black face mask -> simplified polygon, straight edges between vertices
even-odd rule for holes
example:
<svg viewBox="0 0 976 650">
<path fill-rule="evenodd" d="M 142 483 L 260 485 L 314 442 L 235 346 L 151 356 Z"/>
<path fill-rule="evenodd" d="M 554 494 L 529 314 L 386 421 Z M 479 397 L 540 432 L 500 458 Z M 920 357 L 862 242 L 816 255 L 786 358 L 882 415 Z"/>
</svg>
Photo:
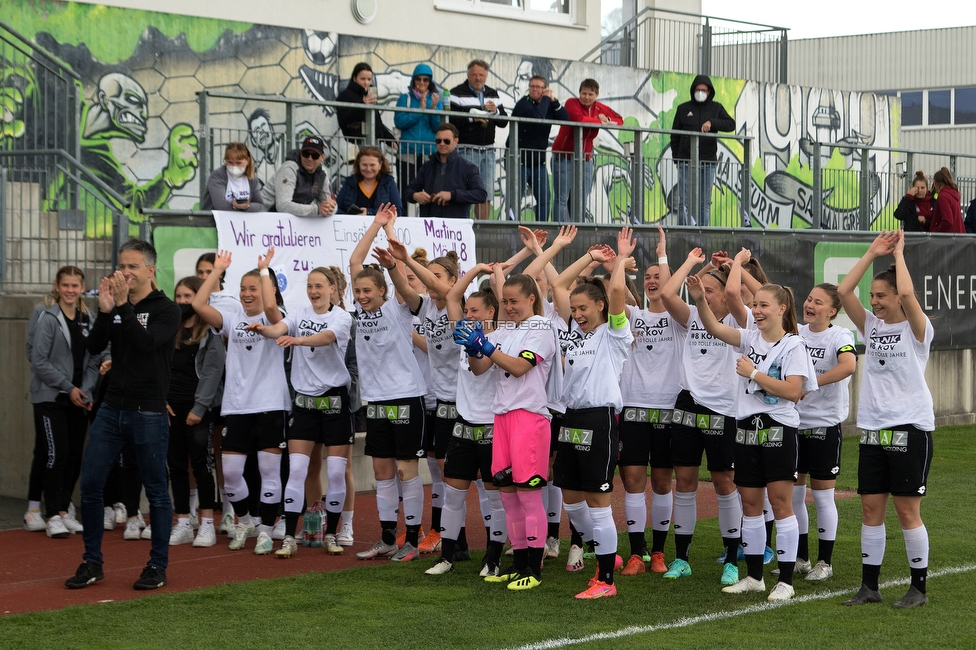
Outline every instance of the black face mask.
<svg viewBox="0 0 976 650">
<path fill-rule="evenodd" d="M 184 322 L 196 314 L 191 304 L 181 304 L 179 305 L 181 312 L 181 322 Z"/>
</svg>

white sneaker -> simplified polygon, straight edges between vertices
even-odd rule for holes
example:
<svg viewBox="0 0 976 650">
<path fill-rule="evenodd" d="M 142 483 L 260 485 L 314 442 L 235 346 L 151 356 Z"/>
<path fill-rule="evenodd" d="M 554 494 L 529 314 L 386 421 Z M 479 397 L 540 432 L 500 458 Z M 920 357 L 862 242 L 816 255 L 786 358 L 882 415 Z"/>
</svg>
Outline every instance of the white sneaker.
<svg viewBox="0 0 976 650">
<path fill-rule="evenodd" d="M 764 580 L 757 580 L 749 576 L 747 576 L 733 585 L 722 588 L 722 593 L 731 593 L 735 594 L 753 592 L 763 592 L 766 590 Z"/>
<path fill-rule="evenodd" d="M 283 540 L 285 536 L 285 532 L 286 526 L 285 517 L 283 516 L 278 519 L 278 520 L 272 530 L 271 535 L 272 540 Z"/>
<path fill-rule="evenodd" d="M 195 511 L 190 511 L 189 516 L 190 524 L 193 530 L 197 530 L 200 526 L 199 521 L 197 515 Z"/>
<path fill-rule="evenodd" d="M 192 546 L 196 548 L 210 547 L 215 545 L 216 541 L 216 533 L 213 524 L 201 526 L 198 530 L 196 537 L 193 541 Z"/>
<path fill-rule="evenodd" d="M 235 532 L 235 518 L 232 510 L 223 513 L 219 529 L 221 533 L 228 535 L 233 535 Z"/>
<path fill-rule="evenodd" d="M 151 540 L 152 534 L 150 525 L 145 525 L 141 533 L 140 538 L 146 540 Z"/>
<path fill-rule="evenodd" d="M 239 523 L 235 525 L 235 530 L 229 545 L 229 550 L 240 550 L 244 548 L 246 541 L 254 531 L 254 527 L 253 523 Z"/>
<path fill-rule="evenodd" d="M 123 537 L 126 540 L 138 540 L 141 538 L 141 534 L 144 529 L 140 527 L 138 519 L 134 517 L 126 521 Z M 145 530 L 149 530 L 147 526 Z"/>
<path fill-rule="evenodd" d="M 832 566 L 820 559 L 815 566 L 805 575 L 805 580 L 810 581 L 821 581 L 829 579 L 833 576 Z"/>
<path fill-rule="evenodd" d="M 544 558 L 556 558 L 559 556 L 560 548 L 560 543 L 558 538 L 554 537 L 548 537 L 546 541 Z"/>
<path fill-rule="evenodd" d="M 274 550 L 272 537 L 267 533 L 262 531 L 262 532 L 258 534 L 257 541 L 254 551 L 254 554 L 259 555 L 264 555 L 269 554 Z"/>
<path fill-rule="evenodd" d="M 425 575 L 442 575 L 450 572 L 454 570 L 454 567 L 453 563 L 445 559 L 441 558 L 432 566 L 425 571 Z"/>
<path fill-rule="evenodd" d="M 114 520 L 115 524 L 121 525 L 126 523 L 129 517 L 125 506 L 122 502 L 118 502 L 113 505 Z"/>
<path fill-rule="evenodd" d="M 808 574 L 812 570 L 812 566 L 811 562 L 807 559 L 802 559 L 798 558 L 795 563 L 794 573 L 804 575 Z"/>
<path fill-rule="evenodd" d="M 103 517 L 103 530 L 114 530 L 115 526 L 115 512 L 112 507 L 105 507 Z"/>
<path fill-rule="evenodd" d="M 571 545 L 568 555 L 566 567 L 566 570 L 572 572 L 580 571 L 584 568 L 583 549 L 576 545 Z"/>
<path fill-rule="evenodd" d="M 175 546 L 185 544 L 192 544 L 194 541 L 194 536 L 192 526 L 188 523 L 184 524 L 178 523 L 172 527 L 169 543 L 170 546 Z"/>
<path fill-rule="evenodd" d="M 47 525 L 39 509 L 29 509 L 24 516 L 24 527 L 26 531 L 37 532 L 46 530 Z"/>
<path fill-rule="evenodd" d="M 67 538 L 70 534 L 69 530 L 66 528 L 60 515 L 54 515 L 48 519 L 46 527 L 46 533 L 49 538 Z"/>
<path fill-rule="evenodd" d="M 793 586 L 779 581 L 770 592 L 767 598 L 768 601 L 783 601 L 792 599 L 794 597 L 795 593 Z"/>
<path fill-rule="evenodd" d="M 83 532 L 83 526 L 76 518 L 75 514 L 72 512 L 70 507 L 69 511 L 62 519 L 65 526 L 72 534 L 79 534 Z"/>
<path fill-rule="evenodd" d="M 350 523 L 343 522 L 336 536 L 337 541 L 340 546 L 347 547 L 352 546 L 354 542 L 354 536 L 352 524 Z"/>
<path fill-rule="evenodd" d="M 297 555 L 298 547 L 297 543 L 294 537 L 290 536 L 286 536 L 283 541 L 281 546 L 275 553 L 275 557 L 282 559 L 286 559 Z"/>
</svg>

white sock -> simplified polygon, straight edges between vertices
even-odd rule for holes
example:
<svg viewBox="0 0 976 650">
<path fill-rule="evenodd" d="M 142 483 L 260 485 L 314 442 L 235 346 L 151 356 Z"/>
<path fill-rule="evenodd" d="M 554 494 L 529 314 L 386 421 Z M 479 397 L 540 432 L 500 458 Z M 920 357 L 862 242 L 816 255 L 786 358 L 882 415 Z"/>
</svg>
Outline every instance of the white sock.
<svg viewBox="0 0 976 650">
<path fill-rule="evenodd" d="M 28 503 L 28 510 L 39 510 L 40 508 L 40 501 L 33 501 L 29 500 Z"/>
<path fill-rule="evenodd" d="M 806 485 L 794 485 L 792 495 L 792 506 L 798 525 L 799 534 L 807 534 L 809 531 L 809 516 L 805 501 L 806 493 Z"/>
<path fill-rule="evenodd" d="M 273 527 L 272 525 L 267 525 L 261 524 L 256 527 L 258 534 L 265 533 L 269 535 L 272 533 Z"/>
<path fill-rule="evenodd" d="M 261 477 L 261 494 L 260 501 L 264 504 L 278 504 L 281 500 L 281 455 L 263 451 L 258 451 L 257 456 L 259 469 Z"/>
<path fill-rule="evenodd" d="M 799 538 L 798 525 L 795 515 L 782 519 L 776 521 L 776 549 L 778 561 L 785 562 L 795 562 L 797 557 L 797 550 Z"/>
<path fill-rule="evenodd" d="M 717 495 L 718 509 L 718 517 L 721 534 L 723 538 L 736 538 L 740 536 L 740 529 L 742 517 L 741 503 L 737 491 L 727 495 Z"/>
<path fill-rule="evenodd" d="M 486 527 L 490 527 L 492 519 L 492 503 L 488 495 L 488 491 L 485 487 L 482 479 L 477 479 L 475 482 L 477 488 L 479 499 L 479 505 L 485 528 Z"/>
<path fill-rule="evenodd" d="M 177 525 L 184 526 L 184 525 L 189 527 L 190 523 L 189 517 L 178 517 L 178 521 Z"/>
<path fill-rule="evenodd" d="M 673 518 L 675 534 L 688 535 L 692 535 L 695 530 L 697 515 L 696 492 L 675 492 L 674 497 Z"/>
<path fill-rule="evenodd" d="M 878 526 L 870 526 L 862 524 L 861 537 L 862 564 L 877 565 L 881 565 L 883 561 L 885 550 L 886 538 L 885 540 L 886 531 L 884 523 Z"/>
<path fill-rule="evenodd" d="M 404 520 L 407 526 L 414 525 L 421 525 L 423 512 L 424 492 L 422 482 L 419 476 L 412 479 L 401 482 L 403 490 L 403 508 Z"/>
<path fill-rule="evenodd" d="M 834 488 L 823 490 L 812 490 L 817 515 L 818 535 L 819 539 L 831 541 L 835 540 L 838 524 L 838 513 L 834 497 Z"/>
<path fill-rule="evenodd" d="M 437 507 L 444 508 L 444 491 L 443 474 L 440 465 L 435 457 L 428 456 L 426 460 L 431 477 L 431 506 L 435 508 Z"/>
<path fill-rule="evenodd" d="M 550 482 L 544 490 L 548 492 L 547 522 L 551 524 L 557 524 L 561 522 L 562 507 L 563 501 L 562 490 Z"/>
<path fill-rule="evenodd" d="M 611 507 L 607 506 L 602 508 L 588 508 L 593 527 L 593 539 L 597 555 L 612 555 L 616 553 L 617 549 L 617 533 L 613 519 Z"/>
<path fill-rule="evenodd" d="M 589 510 L 585 501 L 581 501 L 573 504 L 564 503 L 564 508 L 570 521 L 580 534 L 584 542 L 594 541 L 593 534 L 593 522 Z"/>
<path fill-rule="evenodd" d="M 496 490 L 486 490 L 490 505 L 491 510 L 490 519 L 490 529 L 491 541 L 495 541 L 503 543 L 507 540 L 507 526 L 504 509 L 501 497 L 500 491 Z"/>
<path fill-rule="evenodd" d="M 765 521 L 763 515 L 752 517 L 744 516 L 742 526 L 742 543 L 745 555 L 763 555 L 765 548 Z"/>
<path fill-rule="evenodd" d="M 214 521 L 212 517 L 211 518 L 205 517 L 200 517 L 200 528 L 209 527 L 213 527 L 213 523 Z"/>
<path fill-rule="evenodd" d="M 377 508 L 380 521 L 390 521 L 395 522 L 397 519 L 397 507 L 398 503 L 395 479 L 390 479 L 386 480 L 378 480 L 377 485 L 376 494 Z"/>
<path fill-rule="evenodd" d="M 224 488 L 225 498 L 229 504 L 232 502 L 239 502 L 247 499 L 250 494 L 243 476 L 244 467 L 246 462 L 246 456 L 241 454 L 223 454 L 222 459 L 224 482 Z M 232 505 L 226 508 L 225 512 L 233 512 Z"/>
<path fill-rule="evenodd" d="M 928 567 L 929 549 L 929 541 L 926 528 L 924 524 L 914 529 L 908 530 L 903 530 L 903 532 L 910 568 L 915 569 L 924 569 Z"/>
<path fill-rule="evenodd" d="M 289 453 L 289 475 L 284 492 L 284 511 L 292 513 L 301 513 L 305 498 L 305 492 L 304 488 L 310 462 L 310 456 L 298 453 Z"/>
<path fill-rule="evenodd" d="M 445 483 L 444 485 L 445 497 L 441 515 L 441 536 L 446 539 L 453 540 L 457 540 L 461 528 L 464 522 L 464 509 L 467 491 L 455 488 Z"/>
<path fill-rule="evenodd" d="M 345 473 L 347 461 L 346 457 L 332 456 L 326 458 L 328 483 L 327 490 L 326 507 L 327 511 L 333 513 L 340 512 L 345 501 L 346 493 Z"/>
<path fill-rule="evenodd" d="M 344 510 L 341 514 L 341 520 L 343 525 L 348 524 L 351 528 L 353 523 L 354 511 L 352 510 L 346 511 Z"/>
<path fill-rule="evenodd" d="M 624 504 L 625 502 L 625 516 L 628 533 L 644 533 L 646 526 L 647 513 L 646 502 L 646 497 L 644 492 L 638 493 L 625 493 Z"/>
<path fill-rule="evenodd" d="M 652 523 L 652 529 L 656 531 L 669 531 L 673 509 L 673 493 L 669 492 L 665 494 L 652 493 L 651 515 Z"/>
</svg>

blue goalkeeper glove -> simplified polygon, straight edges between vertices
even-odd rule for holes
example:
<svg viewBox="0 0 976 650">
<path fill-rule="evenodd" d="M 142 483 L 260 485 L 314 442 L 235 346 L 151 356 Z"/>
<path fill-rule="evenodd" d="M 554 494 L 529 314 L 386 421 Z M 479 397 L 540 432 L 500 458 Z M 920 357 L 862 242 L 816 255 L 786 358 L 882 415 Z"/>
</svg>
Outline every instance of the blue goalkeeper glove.
<svg viewBox="0 0 976 650">
<path fill-rule="evenodd" d="M 453 332 L 455 342 L 466 347 L 468 354 L 472 356 L 472 352 L 479 353 L 485 356 L 491 356 L 495 350 L 495 347 L 486 337 L 480 323 L 471 322 L 466 319 L 461 319 Z"/>
</svg>

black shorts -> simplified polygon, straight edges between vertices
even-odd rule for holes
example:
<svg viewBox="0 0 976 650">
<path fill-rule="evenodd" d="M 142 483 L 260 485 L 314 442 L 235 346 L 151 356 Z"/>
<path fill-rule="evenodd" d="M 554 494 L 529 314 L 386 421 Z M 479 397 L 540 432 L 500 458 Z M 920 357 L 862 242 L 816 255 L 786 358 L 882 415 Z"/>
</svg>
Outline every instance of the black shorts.
<svg viewBox="0 0 976 650">
<path fill-rule="evenodd" d="M 678 395 L 673 413 L 671 428 L 671 462 L 674 467 L 685 466 L 700 467 L 703 451 L 707 457 L 707 468 L 709 472 L 724 471 L 732 471 L 735 461 L 734 442 L 736 425 L 734 417 L 727 417 L 695 403 L 689 391 L 683 389 Z"/>
<path fill-rule="evenodd" d="M 479 478 L 490 481 L 492 477 L 491 467 L 492 453 L 492 436 L 493 424 L 481 425 L 472 425 L 459 417 L 454 423 L 447 447 L 444 465 L 444 476 L 448 478 L 473 481 Z"/>
<path fill-rule="evenodd" d="M 828 427 L 819 427 L 799 430 L 797 469 L 798 474 L 808 474 L 812 479 L 825 481 L 836 480 L 840 472 L 842 443 L 842 433 L 840 424 Z"/>
<path fill-rule="evenodd" d="M 224 429 L 222 433 L 221 450 L 240 453 L 248 455 L 256 451 L 273 448 L 286 449 L 285 428 L 286 412 L 282 410 L 257 413 L 226 415 Z"/>
<path fill-rule="evenodd" d="M 654 409 L 635 407 L 624 407 L 619 418 L 619 440 L 620 446 L 618 466 L 640 466 L 645 467 L 649 465 L 653 468 L 672 468 L 670 447 L 672 409 Z"/>
<path fill-rule="evenodd" d="M 351 417 L 348 407 L 349 403 L 347 389 L 340 386 L 320 396 L 310 397 L 303 395 L 296 396 L 287 435 L 288 440 L 301 440 L 321 443 L 328 447 L 352 444 L 354 437 Z"/>
<path fill-rule="evenodd" d="M 735 442 L 735 470 L 734 481 L 737 486 L 755 488 L 761 488 L 772 482 L 779 481 L 795 482 L 797 461 L 797 429 L 783 425 L 765 414 L 759 414 L 738 421 Z"/>
<path fill-rule="evenodd" d="M 214 428 L 223 427 L 225 423 L 225 417 L 221 413 L 221 405 L 219 404 L 210 409 L 213 415 L 213 419 L 212 423 Z"/>
<path fill-rule="evenodd" d="M 424 456 L 423 441 L 425 426 L 425 414 L 422 397 L 414 397 L 391 400 L 385 400 L 380 403 L 366 405 L 367 430 L 365 444 L 365 454 L 377 458 L 394 458 L 398 460 L 415 460 Z"/>
<path fill-rule="evenodd" d="M 438 400 L 436 409 L 427 412 L 427 416 L 423 447 L 428 456 L 432 454 L 438 459 L 444 459 L 451 438 L 454 425 L 458 418 L 456 404 Z"/>
<path fill-rule="evenodd" d="M 924 496 L 927 492 L 926 485 L 933 452 L 933 432 L 923 431 L 911 425 L 902 425 L 878 432 L 860 430 L 858 477 L 858 494 L 876 494 L 889 493 L 895 496 Z"/>
<path fill-rule="evenodd" d="M 551 412 L 550 427 L 551 436 L 550 441 L 550 459 L 551 459 L 556 455 L 558 444 L 558 440 L 559 432 L 563 422 L 564 414 L 556 412 Z M 552 461 L 550 460 L 550 465 Z"/>
<path fill-rule="evenodd" d="M 553 468 L 553 483 L 560 488 L 593 493 L 608 493 L 612 491 L 619 444 L 617 422 L 612 407 L 599 407 L 579 410 L 569 409 L 564 416 L 558 442 L 558 451 Z"/>
</svg>

